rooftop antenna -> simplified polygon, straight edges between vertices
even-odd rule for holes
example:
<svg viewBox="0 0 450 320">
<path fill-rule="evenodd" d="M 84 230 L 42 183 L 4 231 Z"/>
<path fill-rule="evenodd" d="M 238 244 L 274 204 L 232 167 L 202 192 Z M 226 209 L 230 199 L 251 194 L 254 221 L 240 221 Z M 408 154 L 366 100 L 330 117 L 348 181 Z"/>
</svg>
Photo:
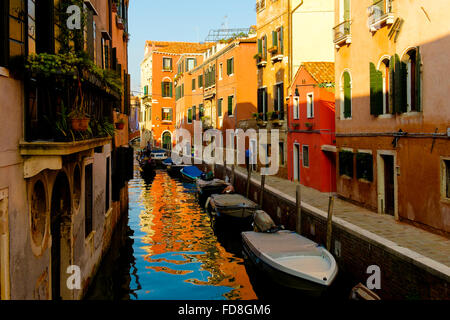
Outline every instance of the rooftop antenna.
<svg viewBox="0 0 450 320">
<path fill-rule="evenodd" d="M 224 17 L 224 23 L 223 21 L 222 26 L 223 28 L 221 29 L 228 29 L 228 17 L 226 14 Z"/>
</svg>

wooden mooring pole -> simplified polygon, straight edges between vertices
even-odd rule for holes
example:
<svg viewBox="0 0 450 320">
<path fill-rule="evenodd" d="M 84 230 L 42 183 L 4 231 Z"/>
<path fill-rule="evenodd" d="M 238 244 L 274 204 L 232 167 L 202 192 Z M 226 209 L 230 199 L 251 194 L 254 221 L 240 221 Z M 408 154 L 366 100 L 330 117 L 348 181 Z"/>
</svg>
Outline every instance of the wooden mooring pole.
<svg viewBox="0 0 450 320">
<path fill-rule="evenodd" d="M 262 174 L 261 175 L 261 182 L 260 197 L 260 201 L 259 205 L 262 211 L 263 207 L 264 190 L 265 188 L 265 180 L 266 176 Z"/>
<path fill-rule="evenodd" d="M 251 172 L 250 167 L 248 167 L 247 172 L 247 179 L 246 194 L 246 198 L 250 197 L 249 196 L 250 188 L 251 176 Z"/>
<path fill-rule="evenodd" d="M 235 179 L 235 166 L 233 163 L 232 167 L 231 178 L 231 183 L 234 187 Z"/>
<path fill-rule="evenodd" d="M 331 195 L 329 198 L 328 212 L 327 225 L 327 232 L 326 247 L 329 252 L 331 249 L 332 228 L 332 220 L 334 201 L 334 196 Z"/>
<path fill-rule="evenodd" d="M 302 222 L 301 203 L 301 185 L 297 185 L 296 190 L 296 204 L 297 216 L 296 225 L 297 233 L 301 235 L 302 231 L 302 227 L 301 222 Z"/>
</svg>

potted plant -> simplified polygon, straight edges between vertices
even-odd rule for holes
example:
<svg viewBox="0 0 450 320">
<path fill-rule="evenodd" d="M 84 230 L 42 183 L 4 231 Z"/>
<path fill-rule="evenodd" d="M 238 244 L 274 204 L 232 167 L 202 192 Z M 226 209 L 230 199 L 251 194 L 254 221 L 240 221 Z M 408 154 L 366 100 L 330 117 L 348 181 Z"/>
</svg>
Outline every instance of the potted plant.
<svg viewBox="0 0 450 320">
<path fill-rule="evenodd" d="M 85 132 L 88 128 L 90 119 L 87 113 L 86 113 L 84 97 L 81 87 L 81 81 L 78 81 L 78 90 L 77 95 L 74 102 L 74 106 L 68 116 L 69 116 L 71 124 L 72 130 L 80 132 Z"/>
<path fill-rule="evenodd" d="M 118 11 L 116 3 L 116 1 L 113 1 L 112 4 L 112 12 L 117 13 Z"/>
<path fill-rule="evenodd" d="M 115 121 L 115 125 L 116 129 L 121 130 L 123 130 L 125 125 L 125 122 L 123 118 L 119 119 L 116 123 Z"/>
<path fill-rule="evenodd" d="M 310 130 L 311 128 L 312 130 L 313 124 L 314 123 L 307 122 L 305 124 L 306 128 Z"/>
<path fill-rule="evenodd" d="M 128 32 L 124 32 L 123 35 L 123 40 L 127 42 L 129 41 L 130 36 Z"/>
<path fill-rule="evenodd" d="M 299 123 L 293 123 L 292 126 L 294 129 L 298 129 L 300 125 Z"/>
</svg>

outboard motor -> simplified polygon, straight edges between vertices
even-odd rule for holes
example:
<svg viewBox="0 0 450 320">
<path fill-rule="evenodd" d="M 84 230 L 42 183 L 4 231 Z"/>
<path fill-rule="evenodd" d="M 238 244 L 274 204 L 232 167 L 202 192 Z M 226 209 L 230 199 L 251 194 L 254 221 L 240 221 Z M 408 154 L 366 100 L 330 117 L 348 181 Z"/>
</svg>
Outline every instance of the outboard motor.
<svg viewBox="0 0 450 320">
<path fill-rule="evenodd" d="M 254 228 L 256 232 L 265 232 L 263 233 L 269 232 L 277 227 L 273 220 L 272 219 L 266 212 L 261 210 L 256 210 L 253 216 L 254 222 L 253 221 Z"/>
</svg>

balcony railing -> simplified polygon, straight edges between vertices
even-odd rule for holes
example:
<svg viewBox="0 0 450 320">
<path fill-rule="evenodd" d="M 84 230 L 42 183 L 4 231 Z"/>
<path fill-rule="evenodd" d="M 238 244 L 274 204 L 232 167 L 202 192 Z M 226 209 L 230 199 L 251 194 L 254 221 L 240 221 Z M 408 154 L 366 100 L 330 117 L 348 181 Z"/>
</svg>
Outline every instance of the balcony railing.
<svg viewBox="0 0 450 320">
<path fill-rule="evenodd" d="M 352 21 L 348 20 L 339 24 L 333 28 L 334 34 L 334 42 L 337 46 L 338 45 L 345 42 L 346 43 L 351 43 L 351 22 Z"/>
<path fill-rule="evenodd" d="M 392 24 L 394 21 L 392 0 L 379 0 L 369 7 L 368 6 L 369 20 L 369 24 L 372 31 L 376 31 L 378 26 L 379 28 L 384 21 L 387 24 Z"/>
<path fill-rule="evenodd" d="M 256 11 L 257 13 L 263 10 L 264 9 L 265 9 L 266 4 L 266 0 L 258 0 L 256 3 Z"/>
</svg>

